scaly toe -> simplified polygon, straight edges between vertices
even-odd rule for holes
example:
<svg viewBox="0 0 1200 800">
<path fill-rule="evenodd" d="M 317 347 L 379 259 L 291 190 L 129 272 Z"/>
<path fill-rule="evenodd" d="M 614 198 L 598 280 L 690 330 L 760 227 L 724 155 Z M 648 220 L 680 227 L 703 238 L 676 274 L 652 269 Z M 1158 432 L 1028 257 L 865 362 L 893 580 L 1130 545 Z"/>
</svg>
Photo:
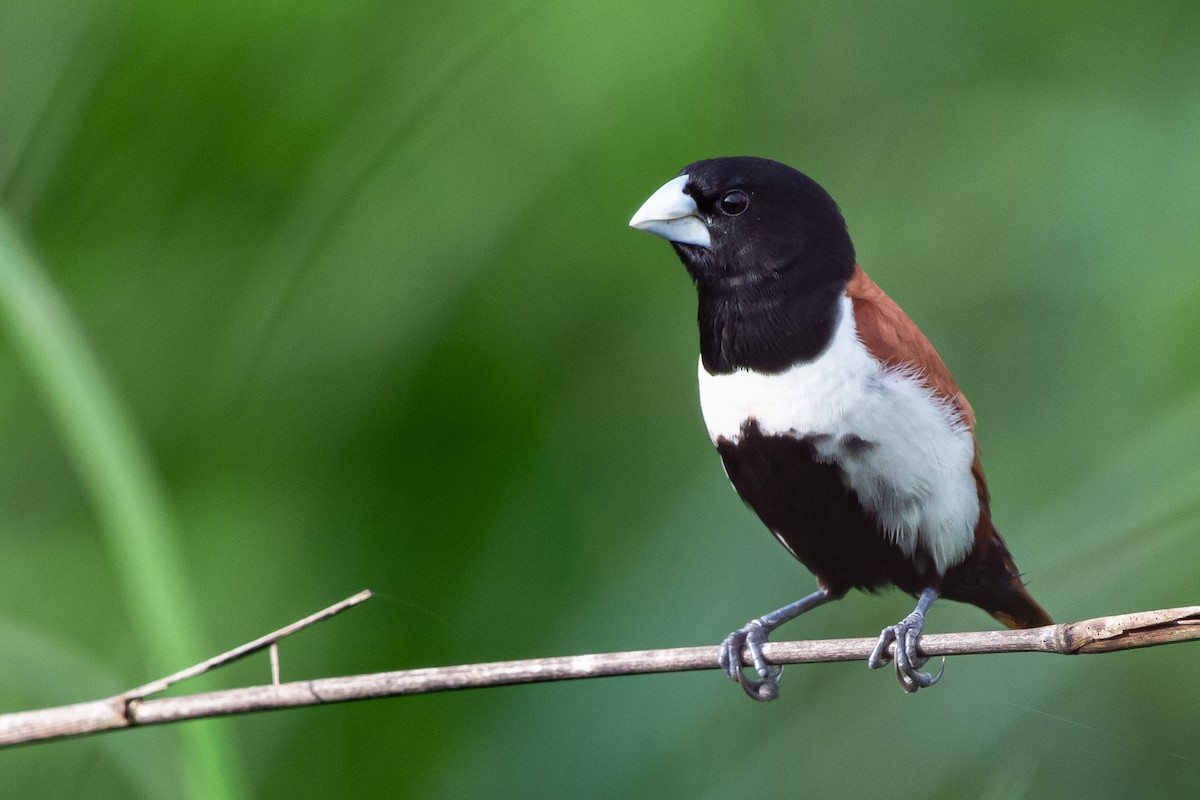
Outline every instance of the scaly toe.
<svg viewBox="0 0 1200 800">
<path fill-rule="evenodd" d="M 719 663 L 722 669 L 731 680 L 740 682 L 739 677 L 742 671 L 741 654 L 746 641 L 746 629 L 738 629 L 729 634 L 721 644 L 719 654 Z"/>
<path fill-rule="evenodd" d="M 868 659 L 868 667 L 871 669 L 878 669 L 889 663 L 893 659 L 888 652 L 888 646 L 896 640 L 897 635 L 896 630 L 896 626 L 890 626 L 883 629 L 875 646 Z"/>
<path fill-rule="evenodd" d="M 919 651 L 919 640 L 924 619 L 910 615 L 899 623 L 884 630 L 868 663 L 872 667 L 882 666 L 886 661 L 888 643 L 895 642 L 894 655 L 896 673 L 898 681 L 905 692 L 912 693 L 935 684 L 942 678 L 945 665 L 944 658 L 940 670 L 935 674 L 923 673 L 920 668 L 928 661 L 927 657 Z"/>
<path fill-rule="evenodd" d="M 779 693 L 779 678 L 783 667 L 769 664 L 762 653 L 762 645 L 768 641 L 768 631 L 761 621 L 756 619 L 727 636 L 720 647 L 719 658 L 720 665 L 730 678 L 738 682 L 748 696 L 759 701 L 768 702 L 777 698 Z M 752 665 L 762 680 L 750 678 L 743 667 L 741 655 L 744 647 L 750 649 Z"/>
</svg>

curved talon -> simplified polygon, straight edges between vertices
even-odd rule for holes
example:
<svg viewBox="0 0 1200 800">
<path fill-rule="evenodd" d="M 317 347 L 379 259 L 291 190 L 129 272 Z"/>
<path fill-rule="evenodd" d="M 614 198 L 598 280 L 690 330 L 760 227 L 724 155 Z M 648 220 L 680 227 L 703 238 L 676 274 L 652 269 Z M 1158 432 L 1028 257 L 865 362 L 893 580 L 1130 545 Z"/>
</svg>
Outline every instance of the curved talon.
<svg viewBox="0 0 1200 800">
<path fill-rule="evenodd" d="M 920 670 L 929 659 L 919 652 L 919 641 L 924 622 L 924 611 L 937 595 L 930 590 L 923 592 L 918 608 L 896 624 L 883 629 L 877 643 L 868 659 L 868 667 L 872 669 L 880 668 L 894 659 L 897 678 L 903 690 L 909 693 L 934 685 L 941 679 L 945 668 L 945 658 L 936 674 L 925 673 Z M 892 655 L 888 654 L 888 645 L 895 643 Z"/>
<path fill-rule="evenodd" d="M 945 669 L 944 658 L 940 670 L 935 674 L 924 673 L 920 669 L 929 659 L 918 652 L 918 648 L 922 619 L 914 620 L 907 618 L 897 624 L 883 629 L 877 643 L 868 660 L 868 667 L 876 670 L 894 659 L 897 678 L 903 690 L 909 693 L 934 685 L 941 679 Z M 895 641 L 894 656 L 888 655 L 888 646 Z"/>
<path fill-rule="evenodd" d="M 927 688 L 937 683 L 942 678 L 945 668 L 945 659 L 944 657 L 937 673 L 931 675 L 911 666 L 903 672 L 898 666 L 896 672 L 898 681 L 902 689 L 908 693 L 914 693 L 920 688 Z"/>
<path fill-rule="evenodd" d="M 730 678 L 738 682 L 746 694 L 757 701 L 768 702 L 777 698 L 779 694 L 779 678 L 782 673 L 782 666 L 768 664 L 762 652 L 762 645 L 768 641 L 769 632 L 761 620 L 756 619 L 728 635 L 721 645 L 719 656 L 720 665 Z M 741 661 L 742 647 L 747 647 L 750 651 L 754 669 L 762 679 L 758 680 L 748 677 Z"/>
<path fill-rule="evenodd" d="M 816 591 L 790 604 L 751 621 L 741 628 L 729 634 L 720 646 L 718 663 L 730 678 L 737 681 L 747 695 L 756 700 L 766 702 L 776 699 L 779 694 L 779 680 L 783 667 L 767 663 L 762 651 L 763 645 L 767 643 L 769 634 L 782 624 L 815 607 L 842 596 L 841 592 L 835 595 L 821 585 Z M 751 663 L 761 680 L 748 677 L 742 665 L 741 655 L 745 646 L 751 652 Z"/>
</svg>

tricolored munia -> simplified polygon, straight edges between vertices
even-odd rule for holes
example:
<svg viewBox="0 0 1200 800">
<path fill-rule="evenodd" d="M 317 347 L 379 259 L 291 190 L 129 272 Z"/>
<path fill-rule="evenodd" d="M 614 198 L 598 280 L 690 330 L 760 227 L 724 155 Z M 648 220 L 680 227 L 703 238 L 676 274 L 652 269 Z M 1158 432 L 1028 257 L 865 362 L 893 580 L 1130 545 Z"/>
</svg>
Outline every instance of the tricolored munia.
<svg viewBox="0 0 1200 800">
<path fill-rule="evenodd" d="M 938 596 L 976 605 L 1011 628 L 1042 626 L 1052 620 L 1026 589 L 1006 545 L 991 521 L 988 491 L 973 430 L 974 413 L 932 344 L 906 315 L 857 265 L 854 248 L 839 208 L 827 192 L 808 176 L 773 160 L 741 157 L 697 161 L 652 194 L 630 221 L 631 226 L 670 240 L 698 291 L 700 401 L 707 428 L 733 487 L 780 543 L 818 577 L 818 590 L 731 633 L 721 645 L 721 665 L 754 699 L 775 699 L 780 668 L 764 660 L 762 646 L 777 626 L 852 589 L 873 591 L 892 584 L 919 598 L 913 613 L 883 630 L 868 664 L 874 669 L 887 663 L 892 642 L 897 676 L 907 692 L 934 684 L 941 676 L 920 671 L 925 661 L 917 646 L 926 611 Z M 742 671 L 742 648 L 748 648 L 758 679 Z"/>
</svg>

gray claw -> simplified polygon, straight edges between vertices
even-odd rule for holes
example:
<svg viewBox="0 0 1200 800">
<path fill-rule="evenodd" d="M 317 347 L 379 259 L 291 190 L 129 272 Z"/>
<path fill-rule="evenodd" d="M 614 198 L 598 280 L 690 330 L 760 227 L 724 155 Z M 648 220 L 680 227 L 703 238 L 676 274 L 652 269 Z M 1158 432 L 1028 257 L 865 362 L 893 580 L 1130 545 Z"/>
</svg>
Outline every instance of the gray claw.
<svg viewBox="0 0 1200 800">
<path fill-rule="evenodd" d="M 765 702 L 776 699 L 779 693 L 779 679 L 783 667 L 767 663 L 762 651 L 763 645 L 767 643 L 769 634 L 780 625 L 807 611 L 843 595 L 832 593 L 821 585 L 816 591 L 788 605 L 753 620 L 726 637 L 719 650 L 719 664 L 729 677 L 737 682 L 752 699 Z M 747 647 L 751 654 L 751 663 L 761 680 L 756 680 L 747 676 L 742 664 L 742 647 Z"/>
<path fill-rule="evenodd" d="M 738 682 L 748 696 L 759 701 L 768 702 L 777 698 L 779 694 L 779 679 L 783 667 L 769 664 L 762 653 L 762 645 L 768 641 L 768 631 L 761 621 L 757 619 L 728 635 L 720 647 L 719 663 L 730 678 Z M 750 650 L 752 663 L 761 680 L 756 680 L 748 677 L 742 664 L 741 655 L 744 646 Z"/>
<path fill-rule="evenodd" d="M 882 667 L 894 658 L 897 678 L 903 690 L 910 693 L 936 684 L 944 674 L 945 658 L 936 674 L 923 673 L 920 668 L 929 660 L 919 650 L 919 641 L 924 622 L 924 611 L 937 595 L 931 589 L 923 593 L 917 608 L 898 623 L 883 629 L 877 643 L 868 659 L 868 668 L 875 669 Z M 888 646 L 894 642 L 893 656 L 888 654 Z"/>
</svg>

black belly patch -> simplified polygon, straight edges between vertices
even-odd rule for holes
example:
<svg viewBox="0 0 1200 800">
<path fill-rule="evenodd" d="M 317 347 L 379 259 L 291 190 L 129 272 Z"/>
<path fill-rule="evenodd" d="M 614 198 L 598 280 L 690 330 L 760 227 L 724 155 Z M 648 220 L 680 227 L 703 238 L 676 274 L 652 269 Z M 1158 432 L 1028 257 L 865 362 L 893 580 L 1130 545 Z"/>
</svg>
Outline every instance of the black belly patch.
<svg viewBox="0 0 1200 800">
<path fill-rule="evenodd" d="M 838 593 L 854 588 L 874 590 L 892 583 L 913 594 L 936 582 L 936 575 L 924 553 L 915 554 L 920 566 L 893 544 L 860 502 L 856 492 L 847 487 L 841 467 L 818 454 L 814 443 L 830 438 L 764 435 L 754 419 L 746 423 L 736 444 L 722 436 L 716 444 L 728 476 L 742 499 L 828 590 Z M 850 434 L 839 440 L 847 457 L 867 457 L 874 444 Z"/>
</svg>

